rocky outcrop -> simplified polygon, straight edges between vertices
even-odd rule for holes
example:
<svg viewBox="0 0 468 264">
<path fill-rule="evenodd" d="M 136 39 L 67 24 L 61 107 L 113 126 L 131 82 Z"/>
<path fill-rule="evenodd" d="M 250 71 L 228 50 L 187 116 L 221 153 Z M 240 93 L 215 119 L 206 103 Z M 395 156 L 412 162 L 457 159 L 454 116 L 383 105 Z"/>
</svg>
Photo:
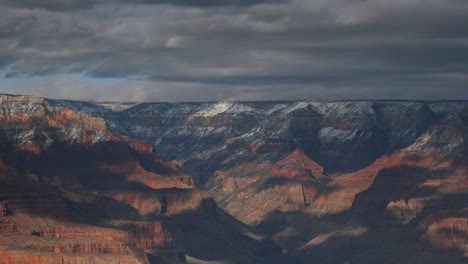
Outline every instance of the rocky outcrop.
<svg viewBox="0 0 468 264">
<path fill-rule="evenodd" d="M 110 139 L 111 134 L 107 129 L 105 122 L 102 118 L 92 117 L 85 113 L 78 113 L 70 109 L 52 106 L 45 100 L 41 98 L 30 96 L 13 96 L 1 95 L 0 100 L 2 106 L 0 109 L 0 133 L 3 145 L 12 148 L 29 151 L 37 154 L 41 150 L 46 148 L 55 142 L 61 144 L 90 144 L 99 142 Z"/>
<path fill-rule="evenodd" d="M 318 164 L 307 156 L 301 149 L 295 149 L 293 152 L 283 159 L 275 164 L 275 165 L 272 169 L 270 176 L 271 179 L 293 179 L 301 181 L 306 181 L 310 179 L 310 178 L 318 180 L 322 179 L 324 176 L 324 171 L 323 167 Z"/>
<path fill-rule="evenodd" d="M 443 218 L 439 219 L 435 219 L 428 227 L 425 235 L 428 241 L 433 244 L 440 248 L 448 248 L 446 249 L 454 248 L 462 250 L 465 256 L 468 255 L 468 249 L 465 247 L 468 243 L 468 222 L 465 211 L 465 215 L 455 216 L 450 216 Z"/>
<path fill-rule="evenodd" d="M 114 190 L 142 195 L 166 189 L 189 189 L 194 191 L 191 177 L 181 172 L 176 165 L 166 161 L 154 152 L 153 145 L 146 141 L 117 135 L 108 130 L 105 120 L 71 108 L 55 105 L 44 99 L 30 96 L 1 96 L 0 123 L 0 196 L 2 204 L 0 219 L 0 262 L 13 264 L 24 263 L 149 263 L 157 260 L 185 262 L 185 253 L 177 248 L 168 231 L 157 219 L 148 220 L 130 205 L 100 193 L 106 191 Z M 176 193 L 170 196 L 171 209 L 180 207 L 190 211 L 192 207 L 180 204 Z M 217 209 L 213 203 L 212 212 Z"/>
<path fill-rule="evenodd" d="M 110 263 L 129 264 L 141 264 L 141 262 L 131 256 L 112 256 L 107 254 L 105 255 L 96 255 L 62 254 L 36 253 L 29 251 L 14 250 L 2 251 L 0 248 L 0 259 L 1 263 L 10 264 L 24 263 L 37 264 L 49 263 L 54 264 L 60 264 L 64 263 L 77 264 L 93 263 L 100 264 Z"/>
<path fill-rule="evenodd" d="M 205 191 L 194 189 L 179 190 L 175 189 L 167 189 L 163 190 L 147 192 L 127 192 L 125 191 L 109 192 L 102 193 L 105 195 L 111 197 L 116 200 L 124 202 L 138 210 L 141 215 L 153 215 L 173 217 L 178 215 L 191 216 L 196 216 L 209 219 L 209 218 L 214 219 L 218 218 L 216 205 L 209 194 Z"/>
<path fill-rule="evenodd" d="M 149 263 L 146 256 L 132 233 L 113 228 L 107 228 L 87 223 L 72 211 L 67 204 L 67 200 L 58 193 L 50 192 L 21 193 L 18 189 L 12 192 L 1 192 L 8 195 L 10 203 L 15 209 L 14 213 L 0 218 L 1 227 L 0 246 L 1 263 L 87 263 L 94 261 L 98 263 L 120 263 L 124 262 L 131 263 Z"/>
</svg>

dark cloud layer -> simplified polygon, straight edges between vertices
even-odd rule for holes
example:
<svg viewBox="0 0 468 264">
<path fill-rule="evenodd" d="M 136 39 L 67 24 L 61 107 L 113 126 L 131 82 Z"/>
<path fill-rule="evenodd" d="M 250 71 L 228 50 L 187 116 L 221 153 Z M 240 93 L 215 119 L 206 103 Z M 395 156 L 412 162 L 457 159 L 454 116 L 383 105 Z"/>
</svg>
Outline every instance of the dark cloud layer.
<svg viewBox="0 0 468 264">
<path fill-rule="evenodd" d="M 96 4 L 98 0 L 12 0 L 0 0 L 0 3 L 6 6 L 16 7 L 31 8 L 40 8 L 52 10 L 80 9 L 89 8 Z"/>
<path fill-rule="evenodd" d="M 292 0 L 288 1 L 236 0 L 200 0 L 152 1 L 148 0 L 114 1 L 86 0 L 0 1 L 0 67 L 9 66 L 6 75 L 10 80 L 9 92 L 35 93 L 52 97 L 93 98 L 124 100 L 129 97 L 142 100 L 294 99 L 301 98 L 349 98 L 468 99 L 468 29 L 465 22 L 468 15 L 468 2 L 452 0 L 345 0 Z M 41 78 L 33 84 L 12 84 L 11 80 Z M 85 75 L 87 80 L 69 77 L 75 74 Z M 114 80 L 110 85 L 99 80 Z"/>
<path fill-rule="evenodd" d="M 144 4 L 151 5 L 155 4 L 157 5 L 161 4 L 187 6 L 203 7 L 226 6 L 246 6 L 264 3 L 280 3 L 284 0 L 0 0 L 0 4 L 11 7 L 32 8 L 38 8 L 55 11 L 76 10 L 87 9 L 100 4 L 117 4 L 121 5 Z"/>
</svg>

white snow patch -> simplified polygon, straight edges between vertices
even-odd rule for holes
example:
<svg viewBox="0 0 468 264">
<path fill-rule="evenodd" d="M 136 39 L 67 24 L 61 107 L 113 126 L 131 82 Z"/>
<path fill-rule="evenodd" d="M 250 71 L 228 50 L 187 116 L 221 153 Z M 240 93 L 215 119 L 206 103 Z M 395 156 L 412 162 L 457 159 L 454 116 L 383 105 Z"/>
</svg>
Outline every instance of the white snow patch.
<svg viewBox="0 0 468 264">
<path fill-rule="evenodd" d="M 261 127 L 259 126 L 246 133 L 238 137 L 242 139 L 244 138 L 248 138 L 251 137 L 255 135 L 261 131 Z"/>
<path fill-rule="evenodd" d="M 356 136 L 357 130 L 346 130 L 336 129 L 332 127 L 325 127 L 319 130 L 319 138 L 322 140 L 327 142 L 336 140 L 343 141 L 347 141 L 352 139 Z"/>
<path fill-rule="evenodd" d="M 215 116 L 221 114 L 238 114 L 248 112 L 253 112 L 256 110 L 251 107 L 250 106 L 239 103 L 229 102 L 220 102 L 211 105 L 195 113 L 195 115 L 204 116 Z"/>
<path fill-rule="evenodd" d="M 226 127 L 216 127 L 218 128 L 212 127 L 206 127 L 186 126 L 188 127 L 184 127 L 177 131 L 173 131 L 175 132 L 177 136 L 186 137 L 195 137 L 200 138 L 209 136 L 217 134 L 222 134 L 226 132 L 230 128 Z"/>
<path fill-rule="evenodd" d="M 311 103 L 301 101 L 303 102 L 298 102 L 287 108 L 283 110 L 283 114 L 288 114 L 296 110 L 305 108 L 309 106 L 310 104 Z"/>
<path fill-rule="evenodd" d="M 115 112 L 120 112 L 135 106 L 139 104 L 140 103 L 97 103 L 97 105 L 99 105 L 105 108 Z"/>
<path fill-rule="evenodd" d="M 314 109 L 314 110 L 323 115 L 345 116 L 348 115 L 359 115 L 370 114 L 374 113 L 372 106 L 372 102 L 311 102 L 310 104 Z"/>
<path fill-rule="evenodd" d="M 284 108 L 288 107 L 288 105 L 282 104 L 277 104 L 265 111 L 264 110 L 264 114 L 269 115 L 280 110 L 284 109 Z"/>
</svg>

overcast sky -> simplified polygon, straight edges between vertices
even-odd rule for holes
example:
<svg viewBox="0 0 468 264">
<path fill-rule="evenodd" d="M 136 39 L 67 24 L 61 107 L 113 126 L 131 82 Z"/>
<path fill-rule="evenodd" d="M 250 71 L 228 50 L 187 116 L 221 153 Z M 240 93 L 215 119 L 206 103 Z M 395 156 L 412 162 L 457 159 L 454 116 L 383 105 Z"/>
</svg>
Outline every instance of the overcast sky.
<svg viewBox="0 0 468 264">
<path fill-rule="evenodd" d="M 350 99 L 468 99 L 468 1 L 462 0 L 164 0 L 0 0 L 0 93 L 31 94 L 55 98 L 103 101 L 204 101 L 215 100 Z"/>
</svg>

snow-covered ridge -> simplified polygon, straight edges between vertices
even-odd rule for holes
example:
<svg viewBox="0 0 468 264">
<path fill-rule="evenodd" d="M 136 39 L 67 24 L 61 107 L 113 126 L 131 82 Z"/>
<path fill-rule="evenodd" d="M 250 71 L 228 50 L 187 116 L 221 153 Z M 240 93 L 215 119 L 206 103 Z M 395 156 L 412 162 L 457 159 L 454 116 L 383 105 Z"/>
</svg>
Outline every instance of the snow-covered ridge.
<svg viewBox="0 0 468 264">
<path fill-rule="evenodd" d="M 297 110 L 304 109 L 308 108 L 324 116 L 329 115 L 349 115 L 353 114 L 355 115 L 360 114 L 358 115 L 364 114 L 373 113 L 373 102 L 369 101 L 352 101 L 348 102 L 344 101 L 334 102 L 327 102 L 305 101 L 300 101 L 295 103 L 294 103 L 283 109 L 282 114 L 289 114 Z"/>
<path fill-rule="evenodd" d="M 311 103 L 306 102 L 297 102 L 282 111 L 283 114 L 285 115 L 295 111 L 299 109 L 307 108 L 310 104 Z"/>
<path fill-rule="evenodd" d="M 194 114 L 194 115 L 201 116 L 215 116 L 221 114 L 239 114 L 247 112 L 254 112 L 257 110 L 247 105 L 241 103 L 229 102 L 220 102 L 218 103 L 210 104 Z"/>
<path fill-rule="evenodd" d="M 14 102 L 33 103 L 42 103 L 44 100 L 44 98 L 36 96 L 24 95 L 16 95 L 0 94 L 0 102 L 11 101 L 9 102 Z"/>
<path fill-rule="evenodd" d="M 140 103 L 123 103 L 105 102 L 98 102 L 96 104 L 112 111 L 116 112 L 120 112 L 133 107 L 139 104 Z"/>
<path fill-rule="evenodd" d="M 460 112 L 464 107 L 468 107 L 468 101 L 398 101 L 374 100 L 326 101 L 276 101 L 278 102 L 260 101 L 247 102 L 237 101 L 205 102 L 188 102 L 174 103 L 160 102 L 148 103 L 126 102 L 104 102 L 92 103 L 75 101 L 59 100 L 48 100 L 46 101 L 55 106 L 67 107 L 79 112 L 85 112 L 94 116 L 100 116 L 111 112 L 128 115 L 140 115 L 151 116 L 155 114 L 165 116 L 183 116 L 188 115 L 206 117 L 211 117 L 221 115 L 228 115 L 233 116 L 246 114 L 266 117 L 269 116 L 286 116 L 302 110 L 311 111 L 323 116 L 357 116 L 370 115 L 374 114 L 375 107 L 387 112 L 392 112 L 395 114 L 415 111 L 419 109 L 423 106 L 427 106 L 436 113 L 451 112 Z"/>
<path fill-rule="evenodd" d="M 0 138 L 0 142 L 11 144 L 14 146 L 24 145 L 36 145 L 43 148 L 47 147 L 54 142 L 59 142 L 62 144 L 88 143 L 92 144 L 107 140 L 110 134 L 106 127 L 104 118 L 98 117 L 93 117 L 86 113 L 97 113 L 100 107 L 89 103 L 72 101 L 54 100 L 46 99 L 35 96 L 0 95 L 0 133 L 4 137 Z"/>
<path fill-rule="evenodd" d="M 52 111 L 57 108 L 66 107 L 78 112 L 101 118 L 112 133 L 152 141 L 158 152 L 168 159 L 184 160 L 198 154 L 219 151 L 221 156 L 229 156 L 257 145 L 268 144 L 294 148 L 301 147 L 326 167 L 334 169 L 349 168 L 362 159 L 359 155 L 365 154 L 369 162 L 373 160 L 383 153 L 388 154 L 393 151 L 405 148 L 419 152 L 427 151 L 456 152 L 463 147 L 464 137 L 463 127 L 468 116 L 468 101 L 442 101 L 438 102 L 408 101 L 303 101 L 241 102 L 234 101 L 188 103 L 95 103 L 37 98 L 0 96 L 0 113 L 6 115 L 39 111 Z M 63 140 L 76 141 L 78 130 L 63 131 Z M 95 134 L 92 142 L 99 141 L 105 135 Z M 430 135 L 429 140 L 417 140 L 423 135 Z M 279 156 L 287 150 L 275 152 L 276 146 L 271 151 Z M 25 140 L 29 138 L 28 132 L 20 137 Z"/>
</svg>

